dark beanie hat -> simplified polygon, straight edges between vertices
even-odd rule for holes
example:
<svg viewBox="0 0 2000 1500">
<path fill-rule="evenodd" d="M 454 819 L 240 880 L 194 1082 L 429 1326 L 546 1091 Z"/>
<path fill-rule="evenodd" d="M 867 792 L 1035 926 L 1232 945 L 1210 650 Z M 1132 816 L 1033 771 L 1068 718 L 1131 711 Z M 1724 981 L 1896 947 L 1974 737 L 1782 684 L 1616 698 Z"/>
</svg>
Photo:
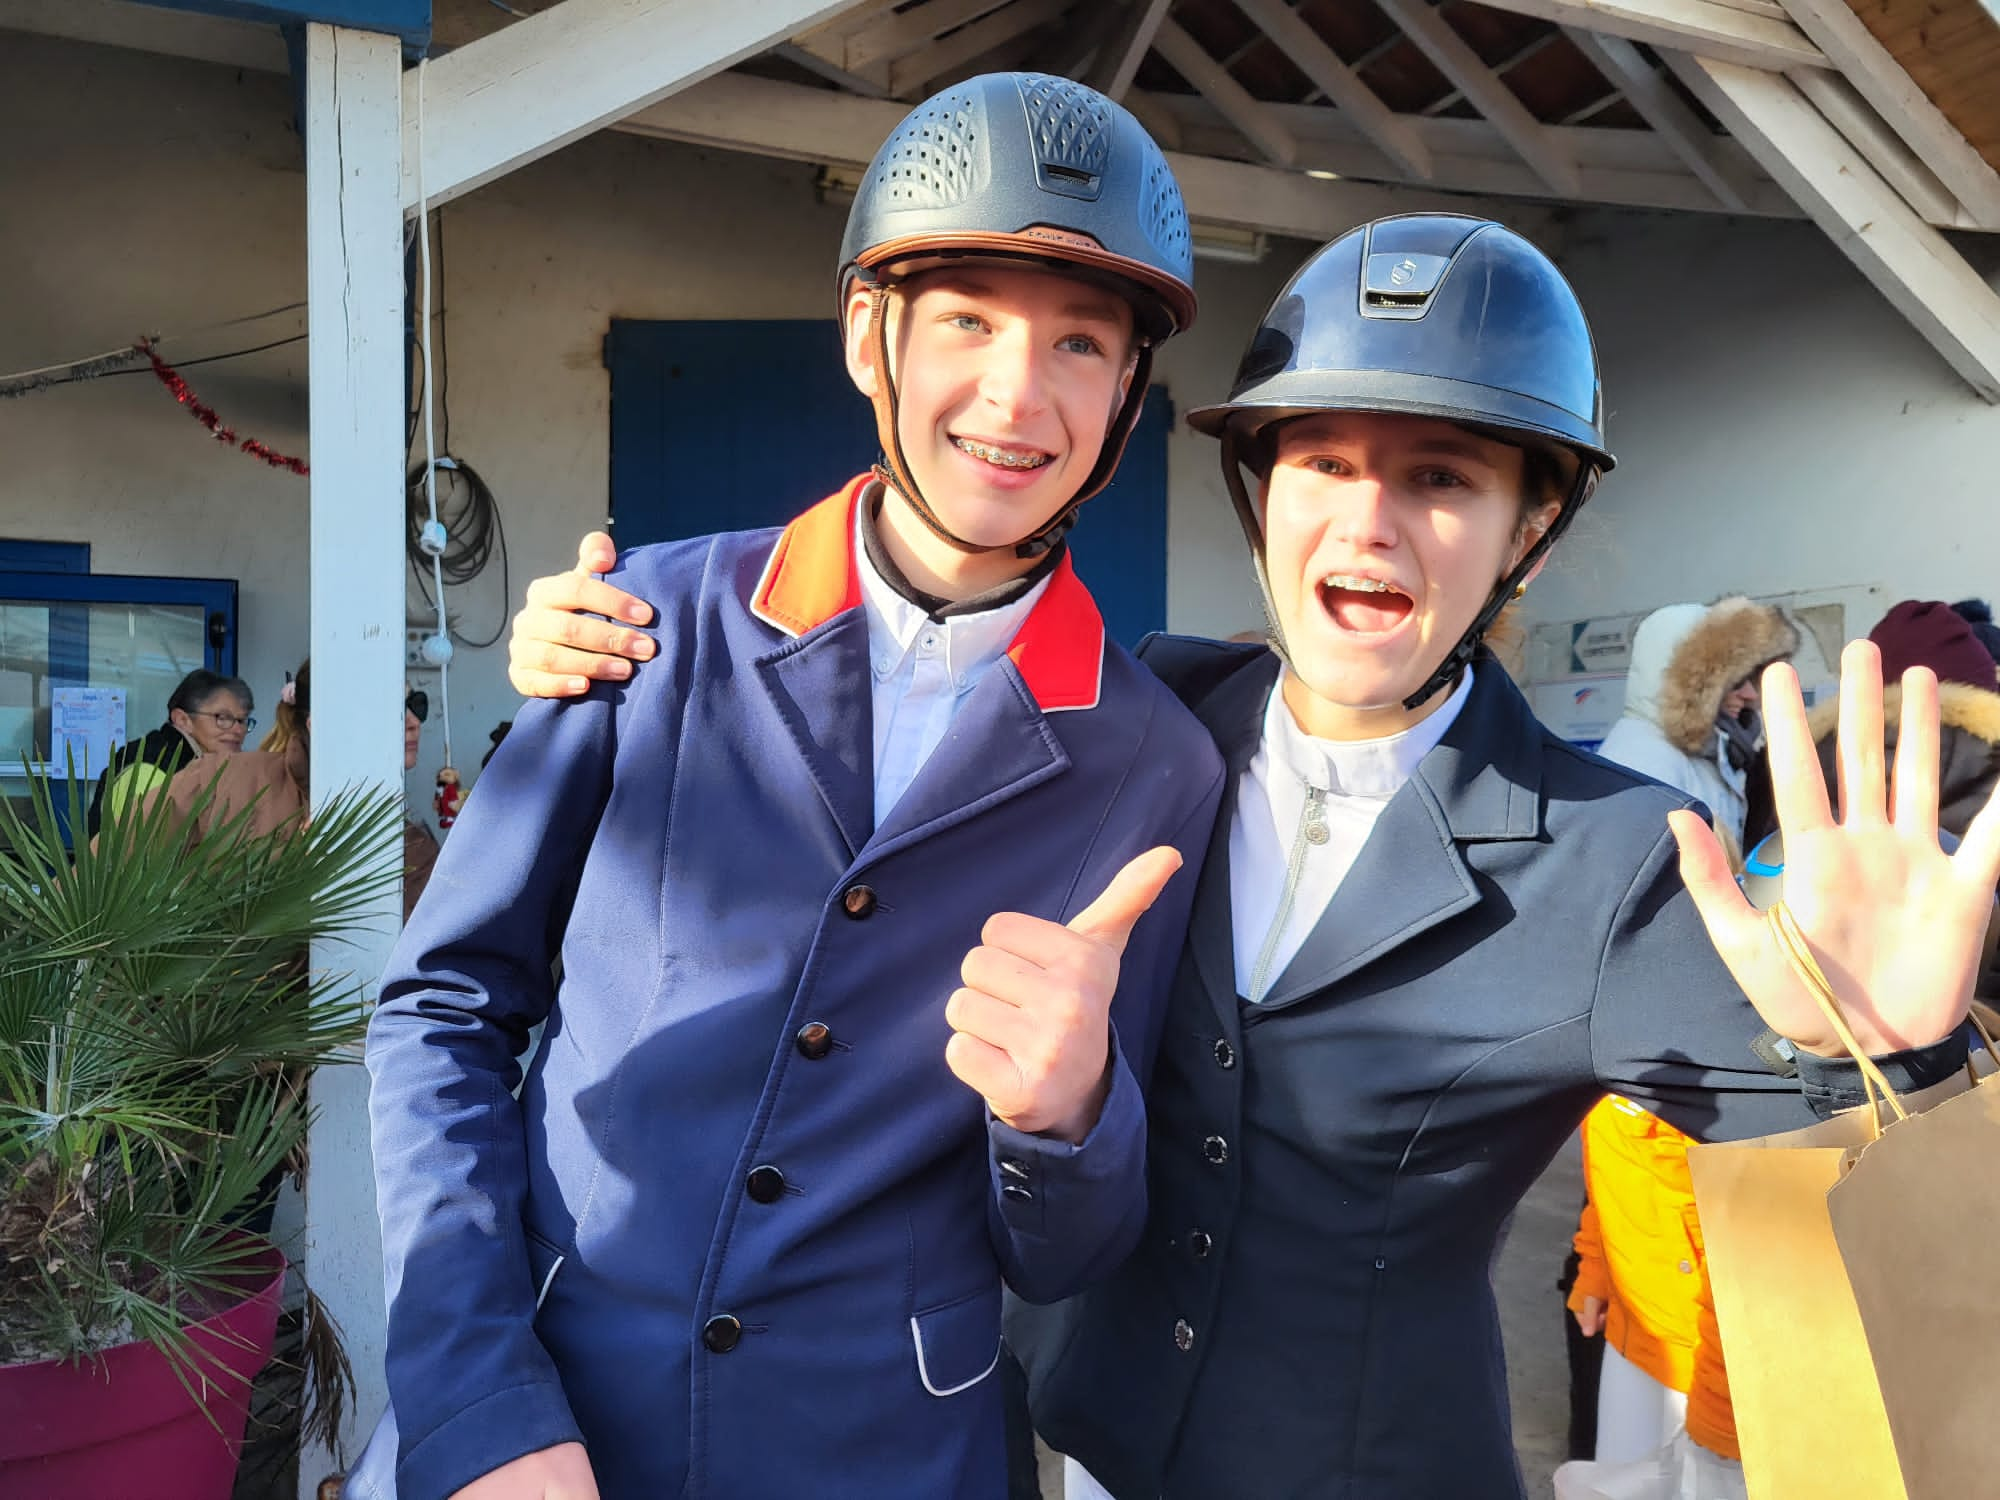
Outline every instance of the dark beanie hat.
<svg viewBox="0 0 2000 1500">
<path fill-rule="evenodd" d="M 1955 682 L 1991 690 L 2000 685 L 1994 661 L 1966 621 L 1943 602 L 1906 600 L 1893 607 L 1868 637 L 1880 648 L 1884 683 L 1896 683 L 1907 668 L 1923 665 L 1934 670 L 1940 682 Z"/>
<path fill-rule="evenodd" d="M 2000 663 L 2000 626 L 1996 626 L 1991 605 L 1981 599 L 1966 599 L 1952 605 L 1953 611 L 1968 622 L 1974 634 L 1993 657 Z"/>
</svg>

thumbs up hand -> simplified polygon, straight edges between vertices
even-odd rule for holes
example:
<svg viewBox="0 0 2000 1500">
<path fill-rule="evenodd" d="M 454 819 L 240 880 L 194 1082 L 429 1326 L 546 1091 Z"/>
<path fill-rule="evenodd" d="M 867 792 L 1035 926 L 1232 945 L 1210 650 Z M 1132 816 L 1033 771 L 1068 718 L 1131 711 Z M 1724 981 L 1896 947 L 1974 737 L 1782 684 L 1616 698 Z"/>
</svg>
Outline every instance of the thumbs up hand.
<svg viewBox="0 0 2000 1500">
<path fill-rule="evenodd" d="M 954 1033 L 946 1047 L 946 1062 L 959 1079 L 980 1094 L 996 1117 L 1020 1131 L 1081 1143 L 1095 1125 L 1109 1090 L 1109 1009 L 1117 987 L 1122 956 L 1131 931 L 1182 864 L 1178 851 L 1163 845 L 1138 856 L 1121 869 L 1097 899 L 1065 925 L 1017 913 L 1002 913 L 990 918 L 961 968 L 962 986 L 949 997 L 945 1016 Z"/>
</svg>

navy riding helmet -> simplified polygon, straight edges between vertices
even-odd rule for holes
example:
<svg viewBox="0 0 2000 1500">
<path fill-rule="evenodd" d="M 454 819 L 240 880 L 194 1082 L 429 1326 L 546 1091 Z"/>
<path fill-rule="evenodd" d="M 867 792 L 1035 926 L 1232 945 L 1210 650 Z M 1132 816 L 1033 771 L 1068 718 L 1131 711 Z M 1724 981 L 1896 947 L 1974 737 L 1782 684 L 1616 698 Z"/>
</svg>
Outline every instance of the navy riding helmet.
<svg viewBox="0 0 2000 1500">
<path fill-rule="evenodd" d="M 1324 246 L 1296 273 L 1265 315 L 1242 360 L 1227 401 L 1190 412 L 1190 425 L 1222 440 L 1225 477 L 1267 593 L 1260 526 L 1241 473 L 1245 462 L 1262 471 L 1266 429 L 1287 418 L 1327 410 L 1422 415 L 1466 426 L 1506 442 L 1557 454 L 1569 475 L 1566 497 L 1554 522 L 1513 572 L 1498 582 L 1484 609 L 1431 678 L 1405 702 L 1413 708 L 1453 681 L 1515 589 L 1562 533 L 1616 459 L 1604 445 L 1602 393 L 1592 336 L 1575 293 L 1553 263 L 1528 241 L 1494 221 L 1461 215 L 1427 214 L 1387 218 L 1364 225 Z"/>
</svg>

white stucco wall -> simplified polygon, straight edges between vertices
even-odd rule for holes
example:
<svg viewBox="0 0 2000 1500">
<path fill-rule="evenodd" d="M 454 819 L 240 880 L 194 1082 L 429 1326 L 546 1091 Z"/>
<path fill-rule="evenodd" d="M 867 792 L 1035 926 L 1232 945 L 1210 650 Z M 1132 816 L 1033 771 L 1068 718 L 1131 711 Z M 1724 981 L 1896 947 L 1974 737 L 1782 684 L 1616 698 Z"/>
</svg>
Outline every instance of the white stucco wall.
<svg viewBox="0 0 2000 1500">
<path fill-rule="evenodd" d="M 1982 402 L 1828 241 L 1810 224 L 1601 211 L 1576 215 L 1556 246 L 1600 337 L 1611 445 L 1621 462 L 1527 600 L 1532 618 L 1554 620 L 1645 610 L 1675 600 L 1879 587 L 1882 607 L 1904 597 L 1953 598 L 2000 593 L 2000 409 Z M 2000 244 L 1970 236 L 1959 242 L 1989 273 L 2000 257 Z M 1874 617 L 1848 619 L 1849 634 L 1866 634 Z"/>
</svg>

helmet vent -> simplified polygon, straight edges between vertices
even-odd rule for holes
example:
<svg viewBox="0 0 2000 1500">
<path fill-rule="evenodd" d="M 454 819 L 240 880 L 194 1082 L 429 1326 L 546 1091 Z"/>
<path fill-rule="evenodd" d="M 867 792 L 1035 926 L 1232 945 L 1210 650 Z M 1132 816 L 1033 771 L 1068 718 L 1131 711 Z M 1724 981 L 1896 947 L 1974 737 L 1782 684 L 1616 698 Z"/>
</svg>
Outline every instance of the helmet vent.
<svg viewBox="0 0 2000 1500">
<path fill-rule="evenodd" d="M 1188 217 L 1178 184 L 1163 155 L 1154 147 L 1146 154 L 1146 183 L 1141 202 L 1142 219 L 1147 237 L 1153 246 L 1169 261 L 1177 261 L 1191 253 L 1191 239 Z"/>
<path fill-rule="evenodd" d="M 895 210 L 945 208 L 965 200 L 976 188 L 975 177 L 984 160 L 978 150 L 977 105 L 971 95 L 957 91 L 937 97 L 907 117 L 876 160 L 876 184 Z"/>
<path fill-rule="evenodd" d="M 1017 80 L 1034 148 L 1039 185 L 1046 190 L 1082 200 L 1097 199 L 1113 139 L 1113 117 L 1107 100 L 1100 93 L 1064 78 L 1027 72 Z"/>
</svg>

